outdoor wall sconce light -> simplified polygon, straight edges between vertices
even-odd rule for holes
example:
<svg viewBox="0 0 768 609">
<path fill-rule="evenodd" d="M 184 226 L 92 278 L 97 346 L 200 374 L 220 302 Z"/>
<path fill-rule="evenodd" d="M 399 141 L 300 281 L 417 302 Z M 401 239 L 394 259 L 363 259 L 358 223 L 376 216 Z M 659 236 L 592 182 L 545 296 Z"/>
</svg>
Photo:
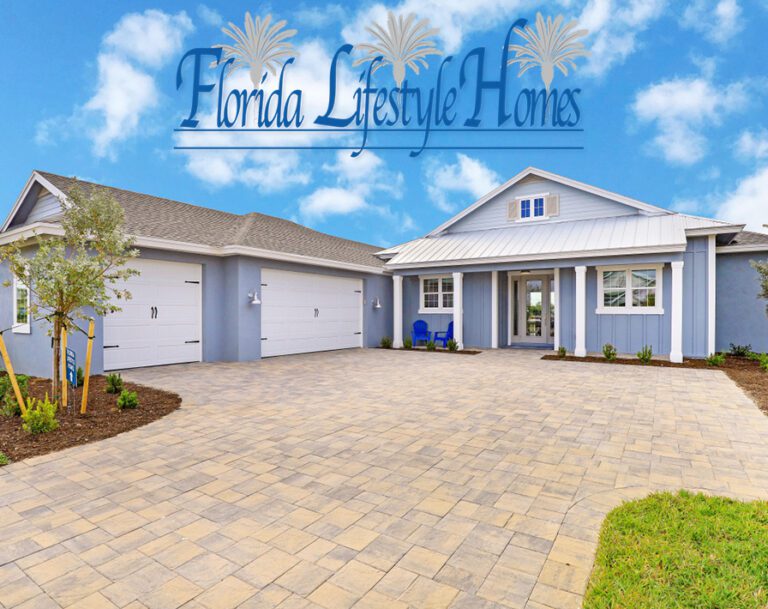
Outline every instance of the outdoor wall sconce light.
<svg viewBox="0 0 768 609">
<path fill-rule="evenodd" d="M 380 301 L 378 297 L 376 297 L 373 302 L 373 308 L 376 309 L 381 309 L 382 306 Z"/>
<path fill-rule="evenodd" d="M 259 298 L 258 292 L 254 289 L 253 291 L 248 293 L 248 298 L 250 302 L 250 304 L 255 305 L 261 304 L 261 300 Z"/>
</svg>

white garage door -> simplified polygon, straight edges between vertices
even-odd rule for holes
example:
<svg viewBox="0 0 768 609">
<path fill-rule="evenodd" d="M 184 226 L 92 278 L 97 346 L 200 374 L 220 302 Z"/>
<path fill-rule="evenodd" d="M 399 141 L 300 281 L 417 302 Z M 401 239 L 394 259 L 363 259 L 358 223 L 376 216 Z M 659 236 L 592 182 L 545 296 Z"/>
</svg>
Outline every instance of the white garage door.
<svg viewBox="0 0 768 609">
<path fill-rule="evenodd" d="M 106 370 L 197 361 L 201 361 L 202 265 L 141 259 L 137 259 L 127 263 L 129 267 L 141 271 L 141 275 L 133 277 L 118 287 L 128 289 L 133 297 L 127 301 L 119 301 L 122 311 L 107 315 L 104 320 L 104 366 Z"/>
<path fill-rule="evenodd" d="M 263 357 L 308 352 L 362 347 L 362 280 L 318 274 L 293 272 L 269 269 L 262 269 L 262 316 L 261 325 Z"/>
</svg>

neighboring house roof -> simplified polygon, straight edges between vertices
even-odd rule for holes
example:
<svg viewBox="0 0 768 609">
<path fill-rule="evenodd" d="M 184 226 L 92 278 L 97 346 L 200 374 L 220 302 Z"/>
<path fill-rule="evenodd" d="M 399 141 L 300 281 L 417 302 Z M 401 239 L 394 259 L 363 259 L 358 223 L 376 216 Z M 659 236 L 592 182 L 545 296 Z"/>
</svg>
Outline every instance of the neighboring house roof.
<svg viewBox="0 0 768 609">
<path fill-rule="evenodd" d="M 751 252 L 768 251 L 768 234 L 750 231 L 742 231 L 736 235 L 734 239 L 726 245 L 718 247 L 718 252 L 731 252 L 735 253 L 740 251 L 747 252 Z"/>
<path fill-rule="evenodd" d="M 544 179 L 549 180 L 587 192 L 637 209 L 642 213 L 651 214 L 670 214 L 675 213 L 666 209 L 652 205 L 575 180 L 533 167 L 528 167 L 506 182 L 479 199 L 474 203 L 451 218 L 430 232 L 428 236 L 437 236 L 451 226 L 495 197 L 524 179 L 532 175 Z"/>
<path fill-rule="evenodd" d="M 622 216 L 557 223 L 530 224 L 505 228 L 445 234 L 438 237 L 426 237 L 401 246 L 395 256 L 387 262 L 387 268 L 400 268 L 498 262 L 541 260 L 610 255 L 684 251 L 686 247 L 686 219 L 679 214 Z"/>
<path fill-rule="evenodd" d="M 300 263 L 304 258 L 337 263 L 381 270 L 385 262 L 375 256 L 380 247 L 337 237 L 319 232 L 290 221 L 256 212 L 240 215 L 71 178 L 37 170 L 32 176 L 38 176 L 44 188 L 56 190 L 53 194 L 66 196 L 76 183 L 82 188 L 102 188 L 108 191 L 124 209 L 126 231 L 137 238 L 137 244 L 149 247 L 157 240 L 158 247 L 162 241 L 183 244 L 191 244 L 221 250 L 220 255 L 240 253 L 268 257 L 270 252 L 295 256 Z M 3 229 L 8 231 L 11 216 Z M 12 215 L 19 209 L 17 204 Z"/>
</svg>

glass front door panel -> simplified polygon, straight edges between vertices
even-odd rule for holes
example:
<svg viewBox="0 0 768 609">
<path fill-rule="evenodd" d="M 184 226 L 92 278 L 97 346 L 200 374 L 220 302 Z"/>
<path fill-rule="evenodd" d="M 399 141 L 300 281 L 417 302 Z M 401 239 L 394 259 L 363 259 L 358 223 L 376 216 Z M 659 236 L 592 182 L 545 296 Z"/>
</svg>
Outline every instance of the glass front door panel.
<svg viewBox="0 0 768 609">
<path fill-rule="evenodd" d="M 540 280 L 526 280 L 526 336 L 533 337 L 541 337 L 543 329 L 543 282 Z"/>
</svg>

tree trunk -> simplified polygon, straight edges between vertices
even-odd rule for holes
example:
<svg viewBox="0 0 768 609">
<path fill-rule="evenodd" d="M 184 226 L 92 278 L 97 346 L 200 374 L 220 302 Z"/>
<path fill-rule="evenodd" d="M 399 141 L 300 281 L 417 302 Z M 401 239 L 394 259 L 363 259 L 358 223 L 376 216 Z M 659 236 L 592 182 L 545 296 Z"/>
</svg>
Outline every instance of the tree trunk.
<svg viewBox="0 0 768 609">
<path fill-rule="evenodd" d="M 53 385 L 51 393 L 53 401 L 58 401 L 60 397 L 60 391 L 61 381 L 60 377 L 61 363 L 61 342 L 60 342 L 62 326 L 59 316 L 55 316 L 53 327 L 53 370 L 52 379 Z"/>
</svg>

